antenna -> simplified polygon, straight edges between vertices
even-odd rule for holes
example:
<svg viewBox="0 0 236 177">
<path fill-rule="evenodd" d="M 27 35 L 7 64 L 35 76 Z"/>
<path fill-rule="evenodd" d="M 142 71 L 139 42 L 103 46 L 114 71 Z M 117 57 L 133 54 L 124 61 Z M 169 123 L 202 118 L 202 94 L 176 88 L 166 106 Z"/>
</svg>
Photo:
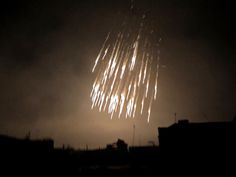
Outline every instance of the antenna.
<svg viewBox="0 0 236 177">
<path fill-rule="evenodd" d="M 209 121 L 208 120 L 207 116 L 205 112 L 202 113 L 202 114 L 205 121 Z"/>
<path fill-rule="evenodd" d="M 175 111 L 174 115 L 174 119 L 176 120 L 174 120 L 176 124 L 177 122 L 177 113 Z"/>
<path fill-rule="evenodd" d="M 133 140 L 132 144 L 134 147 L 135 134 L 135 124 L 133 124 Z"/>
<path fill-rule="evenodd" d="M 26 134 L 25 139 L 30 140 L 31 136 L 31 132 L 30 131 Z"/>
</svg>

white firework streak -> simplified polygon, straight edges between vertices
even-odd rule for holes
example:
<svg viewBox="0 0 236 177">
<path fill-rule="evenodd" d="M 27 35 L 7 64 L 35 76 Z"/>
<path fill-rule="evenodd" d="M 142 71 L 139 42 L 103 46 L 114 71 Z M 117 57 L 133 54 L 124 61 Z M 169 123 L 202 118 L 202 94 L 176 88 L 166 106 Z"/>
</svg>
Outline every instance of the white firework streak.
<svg viewBox="0 0 236 177">
<path fill-rule="evenodd" d="M 160 45 L 155 45 L 153 38 L 147 30 L 149 28 L 144 28 L 144 24 L 142 21 L 137 28 L 129 32 L 124 29 L 117 33 L 113 32 L 108 33 L 96 59 L 95 60 L 94 65 L 92 69 L 92 73 L 96 73 L 97 75 L 94 81 L 90 95 L 92 103 L 91 109 L 98 108 L 99 112 L 103 111 L 107 111 L 111 118 L 111 120 L 116 113 L 118 118 L 123 116 L 133 118 L 139 113 L 140 116 L 146 116 L 149 123 L 150 119 L 151 111 L 153 100 L 157 100 L 158 74 L 159 70 L 160 50 L 159 48 L 153 48 Z M 160 42 L 159 38 L 158 42 Z"/>
<path fill-rule="evenodd" d="M 95 61 L 95 63 L 93 67 L 92 71 L 93 73 L 95 69 L 99 60 L 104 49 L 106 43 L 109 38 L 110 34 L 109 32 L 106 38 L 100 51 Z M 106 53 L 106 52 L 105 51 L 105 53 Z"/>
</svg>

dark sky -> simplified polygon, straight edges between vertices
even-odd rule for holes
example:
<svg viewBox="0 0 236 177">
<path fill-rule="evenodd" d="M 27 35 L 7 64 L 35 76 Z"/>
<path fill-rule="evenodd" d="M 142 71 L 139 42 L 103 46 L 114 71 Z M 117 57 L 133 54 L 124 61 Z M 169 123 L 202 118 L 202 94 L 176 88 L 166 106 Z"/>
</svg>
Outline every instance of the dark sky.
<svg viewBox="0 0 236 177">
<path fill-rule="evenodd" d="M 50 137 L 54 139 L 57 146 L 61 146 L 63 143 L 82 148 L 86 146 L 93 147 L 104 146 L 120 137 L 131 145 L 133 123 L 136 127 L 135 145 L 146 144 L 150 140 L 157 142 L 157 127 L 171 125 L 174 121 L 174 113 L 177 112 L 177 119 L 187 118 L 191 121 L 229 121 L 236 115 L 236 91 L 235 31 L 234 27 L 235 19 L 235 8 L 229 1 L 220 2 L 211 0 L 158 0 L 137 0 L 133 2 L 138 13 L 145 11 L 148 15 L 148 19 L 152 20 L 159 30 L 163 40 L 161 47 L 161 63 L 167 67 L 161 67 L 158 92 L 158 99 L 154 104 L 149 125 L 145 119 L 125 119 L 125 118 L 110 120 L 106 113 L 99 113 L 95 110 L 90 110 L 91 102 L 89 96 L 94 77 L 91 73 L 92 66 L 106 35 L 122 17 L 129 13 L 130 1 L 93 0 L 75 1 L 77 0 L 53 1 L 25 0 L 13 1 L 0 1 L 0 134 L 6 134 L 19 137 L 24 137 L 26 133 L 30 131 L 33 138 L 41 138 Z"/>
</svg>

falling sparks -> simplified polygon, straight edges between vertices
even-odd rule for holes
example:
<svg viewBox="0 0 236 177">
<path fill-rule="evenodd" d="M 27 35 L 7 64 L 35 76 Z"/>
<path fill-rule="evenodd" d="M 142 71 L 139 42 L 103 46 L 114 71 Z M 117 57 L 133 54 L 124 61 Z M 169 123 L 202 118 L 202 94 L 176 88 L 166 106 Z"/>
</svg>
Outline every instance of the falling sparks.
<svg viewBox="0 0 236 177">
<path fill-rule="evenodd" d="M 149 26 L 145 24 L 146 16 L 142 15 L 137 24 L 137 20 L 133 23 L 125 23 L 126 25 L 121 26 L 119 31 L 113 31 L 108 33 L 95 61 L 92 69 L 92 73 L 96 73 L 96 78 L 95 78 L 90 96 L 92 101 L 92 109 L 96 107 L 100 111 L 109 112 L 111 120 L 116 113 L 119 118 L 123 115 L 127 118 L 130 117 L 134 118 L 138 113 L 147 119 L 149 123 L 153 101 L 157 99 L 158 74 L 159 70 L 160 54 L 159 44 L 161 40 Z"/>
</svg>

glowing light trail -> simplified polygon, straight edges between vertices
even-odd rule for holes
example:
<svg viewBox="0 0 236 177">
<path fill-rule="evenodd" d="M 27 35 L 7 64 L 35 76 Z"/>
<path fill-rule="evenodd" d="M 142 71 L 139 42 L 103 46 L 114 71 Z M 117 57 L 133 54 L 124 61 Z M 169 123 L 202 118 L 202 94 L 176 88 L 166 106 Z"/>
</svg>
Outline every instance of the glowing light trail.
<svg viewBox="0 0 236 177">
<path fill-rule="evenodd" d="M 159 44 L 162 39 L 156 35 L 153 29 L 149 30 L 149 26 L 144 24 L 146 16 L 143 14 L 138 23 L 134 20 L 122 26 L 118 32 L 114 30 L 114 31 L 108 33 L 95 61 L 92 69 L 92 73 L 96 73 L 96 77 L 93 84 L 91 93 L 90 95 L 92 103 L 91 109 L 97 107 L 99 111 L 106 111 L 110 114 L 112 119 L 115 114 L 120 118 L 123 114 L 126 118 L 131 117 L 136 117 L 138 112 L 140 116 L 145 116 L 148 123 L 150 120 L 151 111 L 153 100 L 157 100 L 158 74 L 159 70 L 160 54 Z"/>
</svg>

